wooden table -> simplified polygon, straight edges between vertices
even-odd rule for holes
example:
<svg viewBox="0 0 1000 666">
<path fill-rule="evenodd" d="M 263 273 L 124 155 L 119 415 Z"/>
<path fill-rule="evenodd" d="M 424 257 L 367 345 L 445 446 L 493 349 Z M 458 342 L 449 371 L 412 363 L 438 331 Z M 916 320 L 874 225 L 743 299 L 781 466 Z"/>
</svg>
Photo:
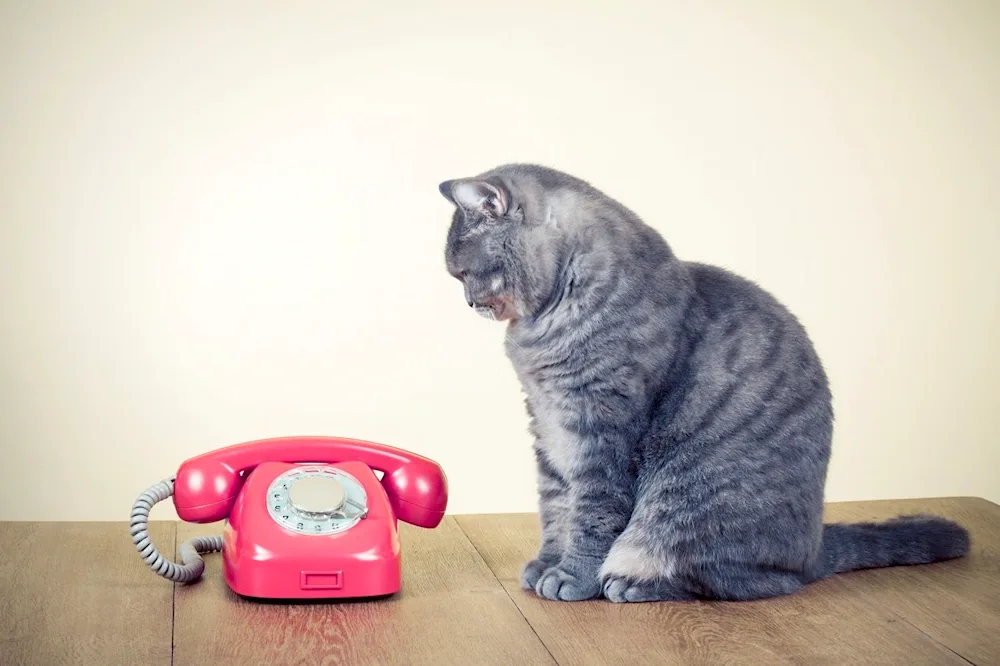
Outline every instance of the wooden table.
<svg viewBox="0 0 1000 666">
<path fill-rule="evenodd" d="M 0 523 L 0 665 L 71 664 L 204 665 L 341 664 L 649 664 L 1000 664 L 1000 507 L 982 499 L 955 498 L 830 504 L 829 520 L 882 519 L 898 513 L 927 511 L 958 519 L 972 531 L 973 553 L 966 559 L 933 565 L 858 572 L 815 584 L 798 594 L 775 600 L 739 603 L 666 603 L 618 605 L 602 601 L 569 604 L 541 600 L 519 588 L 516 577 L 521 563 L 535 552 L 538 539 L 537 517 L 529 514 L 451 516 L 432 532 L 403 525 L 404 590 L 391 600 L 300 605 L 241 601 L 229 592 L 221 576 L 219 554 L 208 555 L 206 574 L 198 584 L 175 586 L 152 573 L 133 550 L 125 523 Z M 195 534 L 217 533 L 221 527 L 160 521 L 152 530 L 157 544 L 168 550 Z"/>
</svg>

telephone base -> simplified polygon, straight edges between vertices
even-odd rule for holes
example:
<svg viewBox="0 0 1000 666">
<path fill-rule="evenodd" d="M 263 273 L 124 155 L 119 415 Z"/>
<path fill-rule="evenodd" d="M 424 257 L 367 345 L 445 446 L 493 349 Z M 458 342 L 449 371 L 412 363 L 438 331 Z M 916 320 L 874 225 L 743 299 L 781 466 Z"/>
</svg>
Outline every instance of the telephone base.
<svg viewBox="0 0 1000 666">
<path fill-rule="evenodd" d="M 391 597 L 401 589 L 401 578 L 398 565 L 391 562 L 378 565 L 369 564 L 339 572 L 340 585 L 327 587 L 303 585 L 303 573 L 297 577 L 288 568 L 280 566 L 257 566 L 250 570 L 245 566 L 237 572 L 230 565 L 230 560 L 224 560 L 223 573 L 226 583 L 234 593 L 249 600 L 296 601 L 309 600 L 313 601 L 332 600 L 346 601 L 357 600 L 368 600 Z"/>
<path fill-rule="evenodd" d="M 392 595 L 401 589 L 401 551 L 396 517 L 374 473 L 366 465 L 350 462 L 327 466 L 350 475 L 362 485 L 367 493 L 367 514 L 348 529 L 337 533 L 309 534 L 287 528 L 269 515 L 264 501 L 270 484 L 284 474 L 293 473 L 306 466 L 284 463 L 266 462 L 257 467 L 242 489 L 223 533 L 222 558 L 224 579 L 233 592 L 243 597 L 260 599 L 310 600 L 368 598 Z"/>
<path fill-rule="evenodd" d="M 332 605 L 349 605 L 355 603 L 368 603 L 393 600 L 399 592 L 384 595 L 353 597 L 337 597 L 308 599 L 296 598 L 281 598 L 255 597 L 232 592 L 241 600 L 255 604 L 276 606 L 289 605 L 300 605 L 304 603 L 315 605 L 327 604 Z"/>
</svg>

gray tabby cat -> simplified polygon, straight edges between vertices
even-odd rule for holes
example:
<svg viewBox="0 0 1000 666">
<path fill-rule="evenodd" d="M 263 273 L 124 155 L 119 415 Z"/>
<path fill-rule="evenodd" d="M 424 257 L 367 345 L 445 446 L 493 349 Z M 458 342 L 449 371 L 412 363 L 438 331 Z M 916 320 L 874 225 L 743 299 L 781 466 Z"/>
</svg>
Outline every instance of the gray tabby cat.
<svg viewBox="0 0 1000 666">
<path fill-rule="evenodd" d="M 932 562 L 963 556 L 970 546 L 967 531 L 953 522 L 930 516 L 901 517 L 884 523 L 822 524 L 823 496 L 834 419 L 827 377 L 806 332 L 793 315 L 759 286 L 719 268 L 677 260 L 662 237 L 627 208 L 576 177 L 534 165 L 505 165 L 477 176 L 443 182 L 438 189 L 455 207 L 446 247 L 446 267 L 464 286 L 466 302 L 481 315 L 507 322 L 506 351 L 523 385 L 538 468 L 542 541 L 537 557 L 524 565 L 520 583 L 546 599 L 573 601 L 603 596 L 614 602 L 693 599 L 748 600 L 788 594 L 835 573 L 867 568 Z"/>
</svg>

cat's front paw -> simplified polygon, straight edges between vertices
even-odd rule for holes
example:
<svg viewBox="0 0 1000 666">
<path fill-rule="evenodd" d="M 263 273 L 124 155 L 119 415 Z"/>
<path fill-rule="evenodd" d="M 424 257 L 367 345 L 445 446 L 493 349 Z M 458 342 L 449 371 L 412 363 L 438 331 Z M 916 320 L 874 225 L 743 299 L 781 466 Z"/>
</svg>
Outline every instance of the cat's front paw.
<svg viewBox="0 0 1000 666">
<path fill-rule="evenodd" d="M 553 566 L 539 559 L 532 559 L 525 564 L 522 569 L 520 575 L 520 583 L 523 589 L 531 591 L 535 589 L 538 581 L 546 570 Z"/>
<path fill-rule="evenodd" d="M 535 587 L 536 594 L 546 599 L 564 601 L 578 601 L 595 598 L 601 593 L 601 585 L 596 576 L 585 579 L 569 573 L 558 567 L 551 567 L 543 572 Z"/>
</svg>

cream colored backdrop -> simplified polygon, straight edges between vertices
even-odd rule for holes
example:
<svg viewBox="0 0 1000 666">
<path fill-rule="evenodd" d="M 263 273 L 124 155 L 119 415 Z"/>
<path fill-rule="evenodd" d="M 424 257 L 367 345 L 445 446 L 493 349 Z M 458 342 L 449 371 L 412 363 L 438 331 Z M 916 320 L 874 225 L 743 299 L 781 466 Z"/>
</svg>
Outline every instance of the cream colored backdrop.
<svg viewBox="0 0 1000 666">
<path fill-rule="evenodd" d="M 125 519 L 135 496 L 194 454 L 237 442 L 276 435 L 337 434 L 388 442 L 438 459 L 450 474 L 452 512 L 531 511 L 535 507 L 533 463 L 519 387 L 501 349 L 502 327 L 473 316 L 442 263 L 449 208 L 436 189 L 438 182 L 510 161 L 539 161 L 580 175 L 627 203 L 663 232 L 681 257 L 724 265 L 759 281 L 792 307 L 812 333 L 833 380 L 838 421 L 827 494 L 830 500 L 975 494 L 1000 502 L 1000 268 L 1000 2 L 894 0 L 831 2 L 403 2 L 3 2 L 0 14 L 0 519 Z"/>
</svg>

